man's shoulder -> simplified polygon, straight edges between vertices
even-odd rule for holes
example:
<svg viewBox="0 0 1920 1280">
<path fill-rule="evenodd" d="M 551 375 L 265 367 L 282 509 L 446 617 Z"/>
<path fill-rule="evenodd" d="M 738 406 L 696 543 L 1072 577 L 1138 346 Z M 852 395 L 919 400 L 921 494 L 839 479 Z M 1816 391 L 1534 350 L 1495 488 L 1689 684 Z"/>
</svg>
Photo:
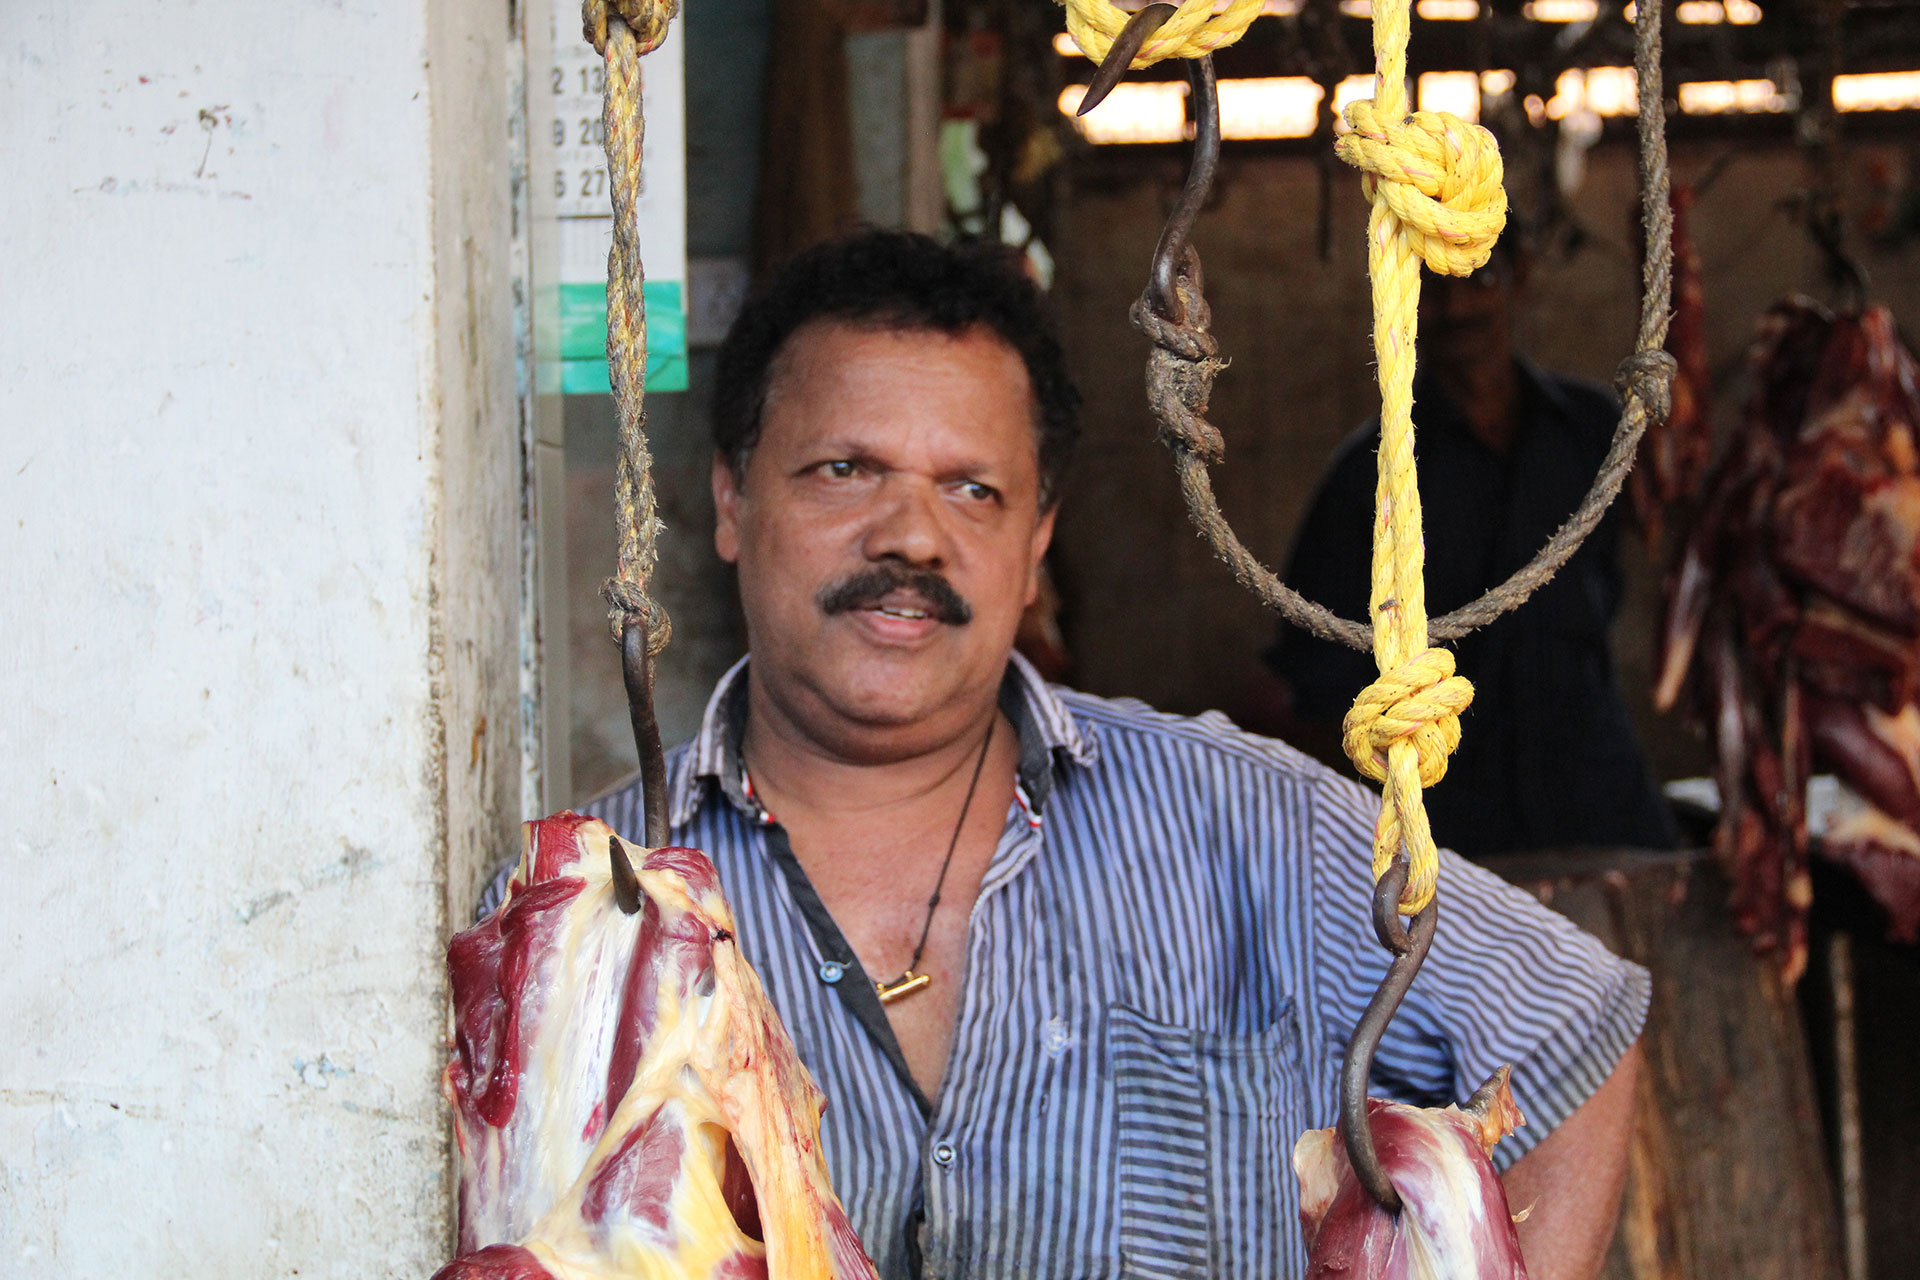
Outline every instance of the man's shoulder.
<svg viewBox="0 0 1920 1280">
<path fill-rule="evenodd" d="M 1620 402 L 1611 388 L 1594 380 L 1523 365 L 1546 394 L 1548 401 L 1572 424 L 1588 433 L 1611 438 L 1620 412 Z"/>
<path fill-rule="evenodd" d="M 1135 773 L 1146 766 L 1142 752 L 1186 757 L 1197 762 L 1233 762 L 1252 769 L 1258 776 L 1315 787 L 1329 780 L 1340 781 L 1339 775 L 1284 741 L 1248 732 L 1219 711 L 1185 715 L 1158 710 L 1133 697 L 1107 697 L 1054 685 L 1053 691 L 1084 734 L 1098 743 L 1098 760 L 1109 769 Z"/>
</svg>

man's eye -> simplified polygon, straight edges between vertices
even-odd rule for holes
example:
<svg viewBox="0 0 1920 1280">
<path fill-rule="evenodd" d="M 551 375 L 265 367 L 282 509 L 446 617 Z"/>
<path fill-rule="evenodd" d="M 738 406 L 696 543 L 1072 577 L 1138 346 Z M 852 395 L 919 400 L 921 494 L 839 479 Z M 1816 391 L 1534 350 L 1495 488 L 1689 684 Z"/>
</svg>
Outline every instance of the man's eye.
<svg viewBox="0 0 1920 1280">
<path fill-rule="evenodd" d="M 980 482 L 964 482 L 960 489 L 965 496 L 976 501 L 990 501 L 998 497 L 998 491 L 990 486 Z"/>
<path fill-rule="evenodd" d="M 824 464 L 824 471 L 826 475 L 838 479 L 852 478 L 856 473 L 856 464 L 849 460 L 836 460 Z"/>
</svg>

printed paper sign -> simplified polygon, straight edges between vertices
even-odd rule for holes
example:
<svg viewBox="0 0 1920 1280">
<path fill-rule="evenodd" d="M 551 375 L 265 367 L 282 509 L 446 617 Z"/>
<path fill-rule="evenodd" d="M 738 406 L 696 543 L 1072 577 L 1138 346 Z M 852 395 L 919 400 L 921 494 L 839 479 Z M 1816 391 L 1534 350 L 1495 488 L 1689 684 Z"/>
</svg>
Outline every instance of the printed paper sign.
<svg viewBox="0 0 1920 1280">
<path fill-rule="evenodd" d="M 608 190 L 602 114 L 605 64 L 581 35 L 577 6 L 555 3 L 550 67 L 529 89 L 544 96 L 545 135 L 532 138 L 531 179 L 542 185 L 540 205 L 553 211 L 558 290 L 555 324 L 542 335 L 540 391 L 573 394 L 608 393 L 610 384 L 606 358 L 606 267 L 612 232 L 612 206 Z M 647 391 L 679 391 L 687 388 L 684 64 L 679 21 L 662 45 L 641 60 L 644 114 L 643 191 L 638 213 L 647 325 Z"/>
</svg>

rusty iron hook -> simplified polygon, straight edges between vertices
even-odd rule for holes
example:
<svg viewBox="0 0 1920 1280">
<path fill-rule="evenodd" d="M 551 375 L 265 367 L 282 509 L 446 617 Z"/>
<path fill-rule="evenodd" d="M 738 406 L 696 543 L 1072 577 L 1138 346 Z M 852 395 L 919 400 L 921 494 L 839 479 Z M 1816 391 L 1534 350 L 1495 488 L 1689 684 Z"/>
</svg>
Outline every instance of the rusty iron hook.
<svg viewBox="0 0 1920 1280">
<path fill-rule="evenodd" d="M 1110 93 L 1125 75 L 1143 43 L 1177 12 L 1178 6 L 1172 3 L 1151 3 L 1132 15 L 1113 41 L 1105 58 L 1095 70 L 1075 115 L 1082 116 L 1095 109 Z"/>
<path fill-rule="evenodd" d="M 1183 269 L 1198 288 L 1199 268 L 1197 254 L 1191 253 L 1190 232 L 1211 192 L 1217 170 L 1221 143 L 1220 112 L 1216 76 L 1210 54 L 1188 60 L 1194 133 L 1192 158 L 1182 192 L 1158 240 L 1150 274 L 1149 301 L 1157 313 L 1177 324 L 1184 323 L 1184 308 L 1178 297 L 1178 280 Z M 1143 43 L 1178 10 L 1175 4 L 1151 3 L 1134 14 L 1115 38 L 1108 53 L 1094 73 L 1075 113 L 1081 117 L 1096 108 L 1122 79 Z"/>
<path fill-rule="evenodd" d="M 1178 294 L 1179 275 L 1184 271 L 1199 287 L 1199 261 L 1190 241 L 1192 230 L 1212 190 L 1221 150 L 1220 112 L 1216 76 L 1210 54 L 1188 62 L 1194 128 L 1193 149 L 1188 173 L 1178 200 L 1163 229 L 1153 257 L 1148 294 L 1150 304 L 1163 317 L 1177 324 L 1185 323 L 1185 308 Z"/>
<path fill-rule="evenodd" d="M 621 635 L 623 675 L 641 775 L 645 815 L 644 841 L 648 847 L 659 848 L 667 842 L 666 773 L 660 728 L 654 708 L 655 661 L 649 647 L 649 628 L 643 615 L 637 612 L 626 613 Z"/>
<path fill-rule="evenodd" d="M 649 630 L 644 616 L 637 611 L 626 613 L 621 633 L 622 667 L 641 775 L 644 810 L 644 843 L 654 849 L 667 844 L 668 830 L 666 770 L 660 729 L 654 706 L 655 662 L 649 648 Z M 622 841 L 615 838 L 610 845 L 615 895 L 623 911 L 631 915 L 640 909 L 638 881 Z"/>
<path fill-rule="evenodd" d="M 1408 859 L 1403 849 L 1374 887 L 1373 918 L 1376 937 L 1395 957 L 1355 1029 L 1342 1062 L 1339 1092 L 1339 1122 L 1349 1159 L 1359 1181 L 1373 1199 L 1390 1212 L 1398 1212 L 1402 1202 L 1381 1165 L 1372 1138 L 1367 1109 L 1369 1079 L 1379 1043 L 1429 951 L 1437 924 L 1438 894 L 1414 917 L 1410 928 L 1402 925 L 1398 908 L 1408 875 Z"/>
<path fill-rule="evenodd" d="M 623 913 L 630 916 L 638 913 L 642 907 L 642 893 L 631 857 L 627 852 L 626 843 L 616 834 L 610 837 L 610 851 L 611 882 L 616 902 Z"/>
</svg>

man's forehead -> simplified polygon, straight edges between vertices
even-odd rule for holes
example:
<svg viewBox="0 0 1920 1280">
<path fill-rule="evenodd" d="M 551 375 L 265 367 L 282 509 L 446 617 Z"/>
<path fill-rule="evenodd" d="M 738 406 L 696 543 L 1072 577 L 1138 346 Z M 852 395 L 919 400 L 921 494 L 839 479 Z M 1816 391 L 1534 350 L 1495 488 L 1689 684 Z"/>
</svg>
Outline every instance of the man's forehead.
<svg viewBox="0 0 1920 1280">
<path fill-rule="evenodd" d="M 1026 367 L 1018 351 L 987 323 L 976 323 L 952 329 L 902 316 L 852 317 L 825 316 L 810 320 L 785 337 L 769 366 L 769 394 L 784 378 L 819 360 L 886 359 L 910 352 L 923 358 L 958 357 L 965 351 L 995 351 L 1009 364 L 1018 366 L 1022 380 L 1026 381 Z"/>
<path fill-rule="evenodd" d="M 1038 427 L 1038 404 L 1025 363 L 1017 351 L 987 325 L 974 325 L 954 332 L 935 327 L 828 318 L 808 322 L 786 340 L 770 366 L 761 428 L 793 415 L 778 412 L 798 390 L 815 400 L 839 400 L 853 417 L 841 419 L 837 413 L 809 425 L 825 432 L 847 427 L 860 419 L 858 408 L 881 410 L 881 427 L 897 413 L 910 420 L 918 410 L 952 401 L 970 400 L 983 409 L 997 401 L 1018 404 L 1022 422 Z"/>
</svg>

